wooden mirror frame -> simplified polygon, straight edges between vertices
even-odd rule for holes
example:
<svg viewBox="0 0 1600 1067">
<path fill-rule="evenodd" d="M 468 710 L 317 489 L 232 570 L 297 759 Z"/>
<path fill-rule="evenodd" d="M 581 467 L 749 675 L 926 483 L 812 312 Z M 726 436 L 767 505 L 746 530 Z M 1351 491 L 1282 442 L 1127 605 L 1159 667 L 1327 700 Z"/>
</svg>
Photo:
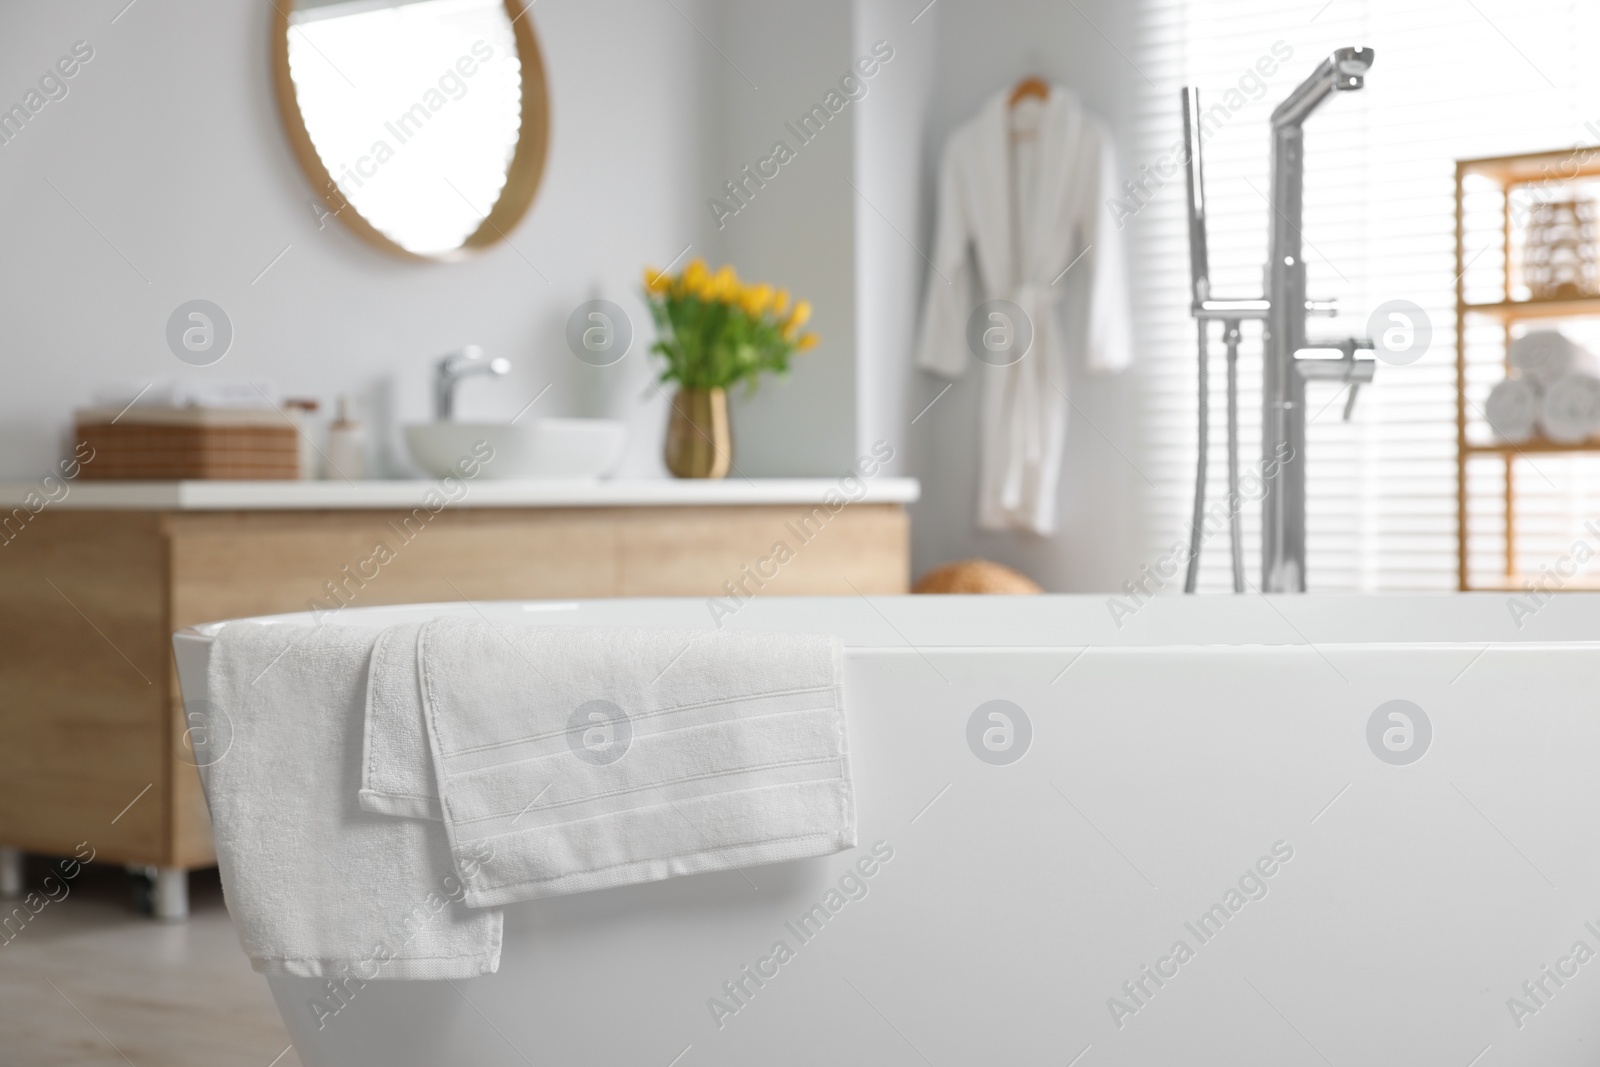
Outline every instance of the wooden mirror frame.
<svg viewBox="0 0 1600 1067">
<path fill-rule="evenodd" d="M 549 105 L 545 71 L 531 19 L 521 0 L 502 0 L 511 25 L 521 67 L 521 122 L 517 146 L 507 169 L 506 182 L 490 212 L 457 249 L 440 253 L 418 253 L 404 248 L 370 223 L 341 193 L 310 138 L 291 77 L 288 58 L 288 38 L 293 0 L 269 0 L 273 9 L 271 43 L 275 98 L 294 155 L 328 210 L 370 245 L 406 259 L 429 262 L 459 261 L 502 242 L 527 212 L 539 187 L 545 165 L 549 132 Z"/>
</svg>

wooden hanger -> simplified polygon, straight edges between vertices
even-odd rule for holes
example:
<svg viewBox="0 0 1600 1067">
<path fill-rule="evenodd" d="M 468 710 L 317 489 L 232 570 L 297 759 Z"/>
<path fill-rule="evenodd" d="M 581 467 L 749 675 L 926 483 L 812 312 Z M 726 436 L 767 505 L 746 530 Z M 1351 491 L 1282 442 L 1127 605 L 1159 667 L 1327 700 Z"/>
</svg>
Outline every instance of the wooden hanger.
<svg viewBox="0 0 1600 1067">
<path fill-rule="evenodd" d="M 1011 92 L 1008 102 L 1008 107 L 1014 108 L 1023 100 L 1029 98 L 1040 100 L 1048 99 L 1051 94 L 1050 85 L 1039 77 L 1027 76 L 1020 80 Z"/>
</svg>

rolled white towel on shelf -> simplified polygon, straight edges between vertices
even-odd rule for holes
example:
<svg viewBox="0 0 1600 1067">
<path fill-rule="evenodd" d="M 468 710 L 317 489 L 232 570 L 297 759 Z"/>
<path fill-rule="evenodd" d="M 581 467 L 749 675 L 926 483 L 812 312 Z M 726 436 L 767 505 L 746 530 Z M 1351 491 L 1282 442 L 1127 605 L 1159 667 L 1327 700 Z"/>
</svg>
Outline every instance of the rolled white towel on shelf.
<svg viewBox="0 0 1600 1067">
<path fill-rule="evenodd" d="M 1527 378 L 1505 378 L 1490 391 L 1485 407 L 1486 418 L 1498 438 L 1511 443 L 1521 443 L 1529 440 L 1535 436 L 1541 411 L 1541 398 L 1538 390 Z"/>
<path fill-rule="evenodd" d="M 1543 392 L 1540 421 L 1546 436 L 1559 443 L 1577 443 L 1589 439 L 1600 427 L 1600 378 L 1590 374 L 1573 372 L 1563 375 L 1548 384 Z"/>
<path fill-rule="evenodd" d="M 1509 364 L 1538 387 L 1546 387 L 1565 374 L 1576 372 L 1600 373 L 1600 368 L 1591 354 L 1557 330 L 1533 330 L 1512 341 L 1508 353 Z"/>
</svg>

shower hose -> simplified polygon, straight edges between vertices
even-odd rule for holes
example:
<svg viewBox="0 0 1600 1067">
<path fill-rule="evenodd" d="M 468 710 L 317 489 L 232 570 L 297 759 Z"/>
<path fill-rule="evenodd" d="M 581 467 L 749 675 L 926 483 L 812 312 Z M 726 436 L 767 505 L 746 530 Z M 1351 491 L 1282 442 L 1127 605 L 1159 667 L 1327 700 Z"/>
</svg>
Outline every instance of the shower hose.
<svg viewBox="0 0 1600 1067">
<path fill-rule="evenodd" d="M 1231 552 L 1230 557 L 1234 593 L 1244 593 L 1243 550 L 1240 523 L 1241 502 L 1238 489 L 1238 409 L 1237 364 L 1240 337 L 1239 320 L 1223 320 L 1226 355 L 1227 509 Z M 1198 403 L 1197 412 L 1197 470 L 1185 587 L 1185 593 L 1193 594 L 1197 587 L 1202 546 L 1205 538 L 1205 504 L 1208 464 L 1209 426 L 1208 320 L 1201 318 L 1197 320 Z"/>
</svg>

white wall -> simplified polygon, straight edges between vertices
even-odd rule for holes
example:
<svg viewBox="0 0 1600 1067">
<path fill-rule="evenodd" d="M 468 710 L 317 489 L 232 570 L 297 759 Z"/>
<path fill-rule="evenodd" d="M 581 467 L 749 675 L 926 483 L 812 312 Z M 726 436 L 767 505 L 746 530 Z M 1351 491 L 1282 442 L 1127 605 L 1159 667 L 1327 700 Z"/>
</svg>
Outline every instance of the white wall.
<svg viewBox="0 0 1600 1067">
<path fill-rule="evenodd" d="M 880 74 L 857 116 L 854 174 L 857 214 L 856 240 L 858 388 L 857 439 L 868 447 L 881 439 L 894 447 L 895 457 L 885 470 L 897 476 L 912 471 L 910 430 L 921 405 L 913 406 L 915 379 L 911 359 L 914 330 L 922 297 L 926 224 L 921 204 L 926 130 L 937 75 L 938 41 L 935 20 L 904 11 L 904 5 L 886 0 L 859 0 L 855 5 L 855 49 L 865 54 L 879 41 L 894 49 L 894 59 Z"/>
<path fill-rule="evenodd" d="M 553 101 L 549 163 L 534 208 L 505 244 L 461 265 L 415 264 L 372 251 L 335 222 L 320 230 L 271 101 L 267 42 L 271 5 L 97 0 L 93 4 L 17 6 L 0 38 L 0 103 L 20 99 L 35 76 L 81 38 L 96 56 L 0 155 L 0 320 L 5 326 L 0 418 L 0 477 L 40 477 L 64 448 L 71 412 L 107 381 L 148 382 L 186 376 L 270 381 L 287 395 L 359 396 L 385 444 L 385 469 L 406 467 L 394 426 L 429 418 L 428 372 L 437 355 L 470 341 L 515 361 L 512 378 L 463 385 L 459 417 L 506 419 L 549 384 L 536 413 L 617 415 L 633 426 L 624 475 L 658 475 L 666 399 L 655 390 L 650 324 L 637 292 L 641 265 L 668 263 L 685 248 L 813 299 L 822 346 L 798 359 L 794 375 L 735 402 L 736 463 L 748 475 L 837 473 L 875 439 L 889 440 L 900 458 L 890 470 L 923 476 L 925 499 L 913 512 L 915 569 L 974 553 L 1012 563 L 1054 589 L 1112 589 L 1137 569 L 1138 488 L 1132 374 L 1111 382 L 1073 379 L 1073 398 L 1091 420 L 1073 419 L 1058 538 L 984 534 L 973 528 L 977 375 L 959 383 L 912 427 L 910 421 L 944 384 L 908 367 L 930 236 L 933 169 L 944 138 L 992 92 L 1030 71 L 1071 86 L 1117 130 L 1129 128 L 1136 75 L 1084 17 L 1129 48 L 1132 12 L 1105 0 L 1063 6 L 1041 0 L 940 0 L 930 8 L 897 0 L 824 0 L 804 5 L 726 0 L 630 0 L 602 5 L 546 0 L 534 9 Z M 720 232 L 705 202 L 746 163 L 753 163 L 879 39 L 896 53 L 854 101 Z M 636 346 L 616 368 L 588 368 L 566 350 L 563 325 L 575 305 L 597 295 L 619 302 L 635 317 Z M 162 335 L 171 310 L 194 297 L 220 303 L 236 328 L 234 348 L 221 363 L 196 371 L 173 358 Z M 1082 279 L 1070 279 L 1069 309 L 1082 305 Z"/>
<path fill-rule="evenodd" d="M 1131 128 L 1138 75 L 1115 50 L 1132 51 L 1134 6 L 1105 1 L 1070 5 L 1038 0 L 940 0 L 911 24 L 922 4 L 861 0 L 861 33 L 899 33 L 908 42 L 902 52 L 915 87 L 902 95 L 883 92 L 862 111 L 879 135 L 864 136 L 863 158 L 878 157 L 875 173 L 866 178 L 894 229 L 883 218 L 862 220 L 858 249 L 862 287 L 862 376 L 874 384 L 861 413 L 863 433 L 887 433 L 897 426 L 910 442 L 910 471 L 923 479 L 923 501 L 913 509 L 913 562 L 916 573 L 952 559 L 981 555 L 1013 565 L 1053 591 L 1110 590 L 1137 572 L 1142 480 L 1137 471 L 1137 371 L 1107 381 L 1081 374 L 1081 353 L 1069 348 L 1070 393 L 1085 417 L 1073 412 L 1060 497 L 1060 532 L 1053 538 L 979 531 L 974 522 L 977 461 L 976 427 L 981 374 L 970 373 L 918 418 L 946 382 L 909 368 L 909 349 L 927 268 L 921 254 L 932 247 L 932 203 L 937 157 L 948 134 L 972 115 L 986 98 L 1030 73 L 1071 88 L 1118 133 Z M 1068 319 L 1083 315 L 1087 275 L 1064 278 Z M 920 168 L 908 175 L 900 147 L 910 130 L 920 141 Z M 909 391 L 887 385 L 910 377 Z"/>
<path fill-rule="evenodd" d="M 713 33 L 725 56 L 710 54 L 705 61 L 717 75 L 717 139 L 713 149 L 713 172 L 701 200 L 719 194 L 723 183 L 738 177 L 741 168 L 769 156 L 780 139 L 796 153 L 763 188 L 751 188 L 748 202 L 715 233 L 708 255 L 729 260 L 750 280 L 766 280 L 814 303 L 813 329 L 822 340 L 815 350 L 796 356 L 789 378 L 764 380 L 753 395 L 737 389 L 733 401 L 734 476 L 843 473 L 855 457 L 855 274 L 852 250 L 855 219 L 849 182 L 858 103 L 847 103 L 805 144 L 785 124 L 799 128 L 799 118 L 821 103 L 853 61 L 850 0 L 809 0 L 801 4 L 767 0 L 724 0 Z M 710 221 L 713 214 L 699 201 L 695 207 Z"/>
<path fill-rule="evenodd" d="M 786 18 L 790 36 L 763 34 L 763 21 L 785 9 L 750 12 L 730 2 L 731 22 L 712 0 L 597 4 L 547 0 L 533 9 L 553 101 L 550 153 L 539 197 L 511 240 L 462 265 L 403 262 L 367 247 L 334 221 L 319 232 L 308 185 L 291 156 L 270 96 L 269 3 L 142 2 L 98 0 L 82 5 L 13 5 L 0 40 L 0 102 L 20 99 L 33 79 L 80 38 L 96 50 L 61 101 L 51 102 L 0 155 L 0 300 L 4 350 L 0 414 L 0 477 L 35 478 L 46 472 L 64 447 L 72 411 L 108 380 L 142 383 L 184 376 L 269 381 L 286 395 L 358 395 L 387 441 L 391 468 L 405 463 L 391 424 L 431 418 L 428 378 L 435 357 L 468 341 L 515 361 L 508 381 L 473 380 L 461 387 L 458 418 L 504 419 L 553 382 L 535 413 L 618 415 L 634 426 L 625 474 L 659 474 L 666 401 L 654 388 L 648 317 L 637 293 L 643 265 L 666 265 L 687 245 L 716 261 L 723 253 L 704 201 L 725 177 L 723 163 L 766 143 L 782 118 L 825 88 L 849 57 L 848 10 Z M 845 127 L 807 149 L 760 215 L 742 219 L 726 245 L 748 271 L 787 281 L 816 301 L 826 341 L 787 389 L 772 382 L 739 418 L 740 468 L 752 474 L 836 469 L 852 448 L 829 419 L 852 419 L 850 229 L 845 171 L 850 133 Z M 563 325 L 574 306 L 596 295 L 612 299 L 633 314 L 638 337 L 630 355 L 614 368 L 588 368 L 567 352 Z M 215 366 L 195 370 L 177 362 L 164 343 L 166 318 L 178 304 L 197 297 L 222 305 L 237 331 L 232 351 Z M 735 99 L 725 62 L 699 30 L 717 36 L 720 24 L 736 37 L 728 51 L 768 82 L 749 102 Z M 790 59 L 788 46 L 802 30 L 804 48 Z"/>
</svg>

